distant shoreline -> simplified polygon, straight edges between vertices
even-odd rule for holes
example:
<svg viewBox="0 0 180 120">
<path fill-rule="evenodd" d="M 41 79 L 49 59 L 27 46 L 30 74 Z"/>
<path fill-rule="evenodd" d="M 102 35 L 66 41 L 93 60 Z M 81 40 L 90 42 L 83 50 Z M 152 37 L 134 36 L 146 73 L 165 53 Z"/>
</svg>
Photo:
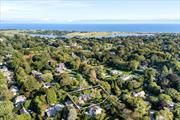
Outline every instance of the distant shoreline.
<svg viewBox="0 0 180 120">
<path fill-rule="evenodd" d="M 70 31 L 78 31 L 95 32 L 151 32 L 168 33 L 180 33 L 180 24 L 13 24 L 1 23 L 0 25 L 0 29 L 6 30 L 4 29 L 11 29 L 28 30 L 53 30 Z"/>
</svg>

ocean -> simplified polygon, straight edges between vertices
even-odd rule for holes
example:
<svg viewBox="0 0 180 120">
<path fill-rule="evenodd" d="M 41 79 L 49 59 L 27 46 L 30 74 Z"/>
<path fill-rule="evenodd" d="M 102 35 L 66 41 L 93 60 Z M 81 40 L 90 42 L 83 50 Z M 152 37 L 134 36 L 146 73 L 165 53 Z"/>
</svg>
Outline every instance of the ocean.
<svg viewBox="0 0 180 120">
<path fill-rule="evenodd" d="M 102 32 L 149 32 L 153 33 L 155 32 L 172 33 L 180 33 L 180 24 L 9 24 L 1 23 L 0 25 L 0 29 L 21 29 L 25 30 L 29 29 L 34 30 L 34 29 L 39 30 L 41 29 L 46 30 L 53 30 L 70 31 L 85 31 Z"/>
</svg>

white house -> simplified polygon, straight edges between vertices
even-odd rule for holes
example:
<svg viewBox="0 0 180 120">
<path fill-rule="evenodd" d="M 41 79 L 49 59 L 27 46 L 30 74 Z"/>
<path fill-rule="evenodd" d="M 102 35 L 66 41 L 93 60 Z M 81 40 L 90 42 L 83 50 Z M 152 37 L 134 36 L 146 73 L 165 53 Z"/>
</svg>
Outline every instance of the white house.
<svg viewBox="0 0 180 120">
<path fill-rule="evenodd" d="M 95 116 L 96 115 L 101 114 L 102 110 L 102 108 L 96 105 L 91 105 L 89 109 L 89 113 L 91 116 Z"/>
<path fill-rule="evenodd" d="M 15 99 L 15 104 L 24 103 L 26 101 L 26 97 L 23 95 L 19 95 L 21 96 L 17 96 Z"/>
<path fill-rule="evenodd" d="M 46 111 L 46 115 L 49 117 L 52 117 L 56 115 L 56 113 L 64 108 L 64 105 L 60 104 L 57 104 L 45 110 Z"/>
<path fill-rule="evenodd" d="M 56 67 L 56 71 L 57 73 L 61 73 L 65 70 L 66 70 L 65 64 L 63 63 L 59 63 L 61 64 L 57 64 Z"/>
<path fill-rule="evenodd" d="M 53 86 L 54 85 L 56 84 L 54 83 L 43 83 L 43 87 L 45 88 L 49 88 Z"/>
<path fill-rule="evenodd" d="M 111 55 L 116 55 L 116 53 L 114 52 L 110 52 Z"/>
<path fill-rule="evenodd" d="M 145 92 L 144 91 L 140 91 L 142 92 L 134 93 L 132 94 L 136 97 L 140 97 L 144 98 L 145 96 Z"/>
<path fill-rule="evenodd" d="M 117 75 L 122 74 L 122 72 L 115 70 L 110 71 L 110 74 L 113 75 Z"/>
<path fill-rule="evenodd" d="M 1 37 L 0 40 L 0 42 L 3 42 L 4 41 Z"/>
<path fill-rule="evenodd" d="M 124 75 L 120 77 L 122 79 L 126 81 L 127 80 L 133 79 L 132 78 L 132 76 L 130 75 Z"/>
<path fill-rule="evenodd" d="M 74 59 L 75 58 L 77 57 L 75 53 L 73 51 L 71 55 Z"/>
<path fill-rule="evenodd" d="M 13 56 L 11 54 L 7 54 L 6 56 L 7 58 L 11 58 Z"/>
</svg>

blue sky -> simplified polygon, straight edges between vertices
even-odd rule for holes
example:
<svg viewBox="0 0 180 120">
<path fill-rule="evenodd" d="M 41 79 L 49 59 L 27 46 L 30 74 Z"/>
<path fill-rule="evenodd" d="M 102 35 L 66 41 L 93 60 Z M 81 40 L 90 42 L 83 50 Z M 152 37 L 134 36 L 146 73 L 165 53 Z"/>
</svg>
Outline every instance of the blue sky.
<svg viewBox="0 0 180 120">
<path fill-rule="evenodd" d="M 22 23 L 144 23 L 148 22 L 151 23 L 155 22 L 160 23 L 177 23 L 180 19 L 180 0 L 0 0 L 0 18 L 1 22 Z"/>
</svg>

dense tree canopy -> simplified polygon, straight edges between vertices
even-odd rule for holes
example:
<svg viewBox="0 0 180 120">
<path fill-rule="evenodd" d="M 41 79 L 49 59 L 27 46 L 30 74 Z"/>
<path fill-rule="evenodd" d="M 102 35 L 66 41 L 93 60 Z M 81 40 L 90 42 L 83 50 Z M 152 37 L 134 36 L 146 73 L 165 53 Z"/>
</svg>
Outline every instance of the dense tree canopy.
<svg viewBox="0 0 180 120">
<path fill-rule="evenodd" d="M 81 119 L 111 119 L 134 120 L 148 120 L 152 119 L 161 120 L 180 120 L 180 63 L 179 59 L 180 43 L 180 37 L 179 33 L 155 33 L 152 35 L 146 35 L 134 36 L 99 37 L 65 37 L 69 33 L 78 33 L 74 32 L 43 30 L 29 30 L 25 31 L 21 30 L 0 30 L 0 62 L 0 119 L 8 119 L 27 120 L 36 119 L 40 120 L 45 119 L 66 119 L 70 120 Z M 52 38 L 46 37 L 32 36 L 29 34 L 48 34 L 57 35 L 58 37 Z M 88 34 L 88 32 L 82 32 L 78 34 Z M 95 32 L 93 35 L 100 34 Z"/>
</svg>

